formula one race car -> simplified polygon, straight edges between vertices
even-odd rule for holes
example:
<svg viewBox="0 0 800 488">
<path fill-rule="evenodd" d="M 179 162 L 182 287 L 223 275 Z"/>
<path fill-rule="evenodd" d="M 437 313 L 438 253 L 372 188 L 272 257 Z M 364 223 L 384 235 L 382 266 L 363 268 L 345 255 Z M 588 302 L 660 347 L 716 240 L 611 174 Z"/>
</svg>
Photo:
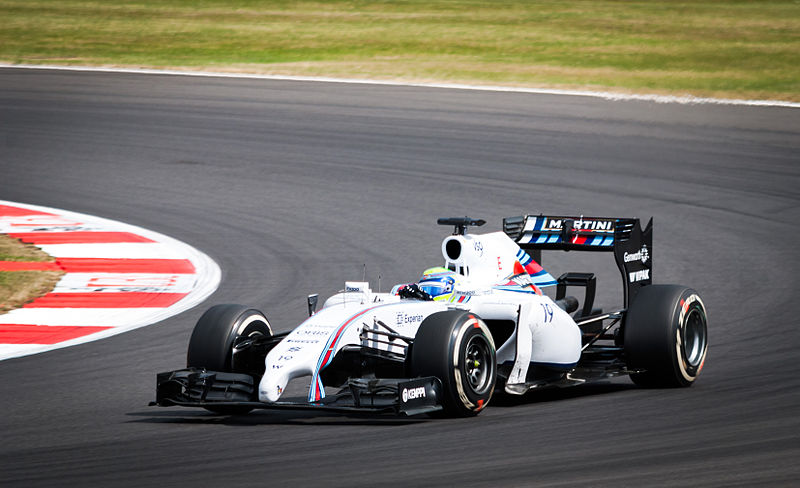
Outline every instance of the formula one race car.
<svg viewBox="0 0 800 488">
<path fill-rule="evenodd" d="M 629 375 L 635 384 L 654 387 L 690 387 L 703 368 L 707 347 L 706 307 L 695 290 L 677 285 L 652 285 L 652 218 L 643 231 L 638 219 L 535 216 L 504 218 L 502 233 L 467 234 L 467 227 L 484 225 L 485 221 L 466 218 L 439 219 L 439 224 L 455 226 L 455 231 L 442 242 L 443 266 L 426 270 L 419 282 L 399 285 L 388 293 L 374 293 L 366 282 L 347 282 L 343 291 L 329 298 L 317 312 L 317 295 L 308 296 L 309 318 L 290 332 L 274 334 L 267 318 L 258 310 L 238 305 L 216 305 L 200 317 L 189 342 L 186 369 L 157 374 L 156 406 L 198 406 L 220 414 L 240 414 L 255 409 L 305 408 L 344 411 L 389 412 L 411 415 L 440 411 L 451 416 L 474 416 L 487 406 L 496 388 L 517 396 L 538 388 L 570 386 L 620 375 Z M 623 308 L 605 313 L 594 307 L 596 279 L 592 273 L 566 273 L 555 279 L 540 266 L 542 250 L 613 252 L 623 279 Z M 281 399 L 290 382 L 301 377 L 311 378 L 306 398 Z M 568 288 L 582 288 L 583 303 L 566 294 Z M 554 299 L 544 295 L 540 289 L 555 285 Z"/>
</svg>

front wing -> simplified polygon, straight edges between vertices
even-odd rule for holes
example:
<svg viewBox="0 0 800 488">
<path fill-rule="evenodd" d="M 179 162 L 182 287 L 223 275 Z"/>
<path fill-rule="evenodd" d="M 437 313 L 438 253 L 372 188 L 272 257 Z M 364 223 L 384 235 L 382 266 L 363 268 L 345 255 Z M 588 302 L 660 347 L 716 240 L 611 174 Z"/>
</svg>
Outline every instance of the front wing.
<svg viewBox="0 0 800 488">
<path fill-rule="evenodd" d="M 157 374 L 156 399 L 150 406 L 173 406 L 196 407 L 222 410 L 231 407 L 259 409 L 303 409 L 323 411 L 376 413 L 390 413 L 409 416 L 434 412 L 442 409 L 441 402 L 442 388 L 441 381 L 435 377 L 401 379 L 349 378 L 347 383 L 338 393 L 328 396 L 322 401 L 313 403 L 288 401 L 269 403 L 257 401 L 257 383 L 252 376 L 245 374 L 216 372 L 192 368 Z"/>
</svg>

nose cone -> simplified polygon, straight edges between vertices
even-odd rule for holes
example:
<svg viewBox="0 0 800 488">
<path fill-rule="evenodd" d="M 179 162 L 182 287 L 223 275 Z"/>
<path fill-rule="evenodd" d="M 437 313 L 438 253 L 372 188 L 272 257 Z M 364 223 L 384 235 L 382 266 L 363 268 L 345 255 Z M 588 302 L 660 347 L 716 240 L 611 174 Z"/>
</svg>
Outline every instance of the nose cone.
<svg viewBox="0 0 800 488">
<path fill-rule="evenodd" d="M 278 401 L 283 393 L 287 383 L 287 379 L 285 375 L 279 375 L 274 374 L 263 376 L 259 385 L 259 392 L 258 396 L 260 402 L 270 403 Z"/>
</svg>

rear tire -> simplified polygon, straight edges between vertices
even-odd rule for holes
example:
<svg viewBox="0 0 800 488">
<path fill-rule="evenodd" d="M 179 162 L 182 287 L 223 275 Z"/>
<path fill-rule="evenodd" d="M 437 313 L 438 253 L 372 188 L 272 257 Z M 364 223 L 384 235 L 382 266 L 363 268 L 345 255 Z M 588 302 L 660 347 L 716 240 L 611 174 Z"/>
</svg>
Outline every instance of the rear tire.
<svg viewBox="0 0 800 488">
<path fill-rule="evenodd" d="M 266 317 L 260 311 L 241 305 L 226 304 L 213 306 L 204 313 L 198 321 L 190 338 L 187 354 L 187 367 L 202 368 L 210 371 L 251 374 L 249 371 L 241 371 L 232 364 L 232 352 L 235 341 L 240 337 L 250 337 L 257 335 L 272 336 L 272 330 Z M 222 414 L 244 414 L 252 409 L 248 407 L 206 407 L 211 411 Z"/>
<path fill-rule="evenodd" d="M 626 315 L 624 330 L 624 344 L 629 368 L 646 370 L 640 373 L 631 374 L 631 378 L 637 385 L 649 387 L 687 387 L 692 385 L 702 370 L 706 357 L 708 344 L 707 333 L 707 319 L 704 304 L 695 290 L 677 285 L 651 285 L 641 288 Z"/>
<path fill-rule="evenodd" d="M 473 314 L 462 311 L 443 311 L 431 315 L 424 320 L 417 331 L 411 351 L 410 371 L 413 377 L 434 376 L 440 379 L 443 387 L 442 402 L 444 413 L 449 416 L 467 417 L 477 415 L 489 402 L 493 393 L 497 377 L 495 346 L 488 328 L 481 319 Z"/>
</svg>

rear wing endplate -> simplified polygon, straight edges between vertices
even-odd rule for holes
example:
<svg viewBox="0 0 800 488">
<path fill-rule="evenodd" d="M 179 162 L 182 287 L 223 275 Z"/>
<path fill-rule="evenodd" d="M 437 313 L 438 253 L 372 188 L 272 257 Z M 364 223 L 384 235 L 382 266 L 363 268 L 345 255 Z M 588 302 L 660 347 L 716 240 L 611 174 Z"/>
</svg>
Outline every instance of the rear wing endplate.
<svg viewBox="0 0 800 488">
<path fill-rule="evenodd" d="M 505 218 L 503 222 L 503 231 L 523 249 L 530 252 L 534 260 L 541 264 L 541 251 L 545 250 L 613 252 L 623 279 L 624 304 L 626 308 L 641 287 L 652 284 L 652 217 L 643 230 L 638 218 L 546 216 L 540 214 Z"/>
</svg>

